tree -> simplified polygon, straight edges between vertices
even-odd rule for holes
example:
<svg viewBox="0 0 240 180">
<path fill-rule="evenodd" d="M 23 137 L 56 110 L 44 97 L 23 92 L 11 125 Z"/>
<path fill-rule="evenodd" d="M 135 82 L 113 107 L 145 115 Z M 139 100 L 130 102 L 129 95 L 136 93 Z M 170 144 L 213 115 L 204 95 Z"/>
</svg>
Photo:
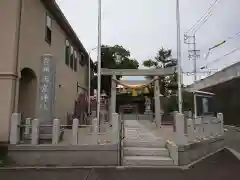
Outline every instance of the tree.
<svg viewBox="0 0 240 180">
<path fill-rule="evenodd" d="M 143 64 L 146 67 L 159 69 L 160 68 L 164 68 L 176 66 L 177 60 L 172 58 L 172 52 L 170 49 L 166 49 L 162 48 L 157 52 L 156 58 L 155 56 L 154 60 L 150 59 L 144 61 Z M 174 83 L 175 85 L 177 81 L 177 75 L 175 72 L 175 74 L 164 77 L 159 77 L 160 79 L 160 92 L 165 96 L 169 96 L 171 92 L 170 87 L 174 85 L 175 87 Z M 149 87 L 149 90 L 153 96 L 153 87 Z M 151 79 L 154 77 L 147 77 L 145 78 Z"/>
<path fill-rule="evenodd" d="M 117 45 L 113 46 L 110 46 L 102 45 L 101 54 L 101 66 L 102 68 L 121 69 L 138 69 L 139 65 L 138 61 L 130 58 L 130 51 L 127 50 L 121 46 Z M 103 91 L 103 90 L 109 95 L 110 95 L 111 83 L 111 76 L 101 76 L 101 91 Z M 95 76 L 92 81 L 92 88 L 97 89 L 97 76 Z M 121 77 L 122 76 L 117 76 L 117 79 L 120 79 Z M 96 62 L 94 64 L 97 68 L 97 62 Z M 96 67 L 95 70 L 96 74 L 97 73 L 97 69 Z"/>
</svg>

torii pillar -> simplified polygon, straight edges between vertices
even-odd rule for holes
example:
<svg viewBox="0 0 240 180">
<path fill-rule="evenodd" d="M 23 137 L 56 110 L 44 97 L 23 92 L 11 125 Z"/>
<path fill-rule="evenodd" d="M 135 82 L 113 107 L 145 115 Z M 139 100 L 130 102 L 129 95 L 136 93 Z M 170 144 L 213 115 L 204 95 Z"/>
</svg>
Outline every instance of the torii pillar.
<svg viewBox="0 0 240 180">
<path fill-rule="evenodd" d="M 157 76 L 155 76 L 156 80 L 154 82 L 154 94 L 155 110 L 155 121 L 158 128 L 161 128 L 162 123 L 161 110 L 160 97 L 160 93 L 159 80 Z"/>
<path fill-rule="evenodd" d="M 110 110 L 110 122 L 112 122 L 112 119 L 113 113 L 116 113 L 116 83 L 115 78 L 116 80 L 116 75 L 112 75 L 111 88 L 111 98 L 109 112 Z"/>
</svg>

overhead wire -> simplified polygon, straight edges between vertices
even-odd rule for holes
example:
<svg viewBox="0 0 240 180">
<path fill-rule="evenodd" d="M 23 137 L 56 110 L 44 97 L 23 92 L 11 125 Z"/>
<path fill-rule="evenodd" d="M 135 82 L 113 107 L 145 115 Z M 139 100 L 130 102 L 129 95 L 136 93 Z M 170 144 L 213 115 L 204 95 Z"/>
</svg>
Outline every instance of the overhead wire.
<svg viewBox="0 0 240 180">
<path fill-rule="evenodd" d="M 233 36 L 229 36 L 231 37 L 226 38 L 226 40 L 224 40 L 221 42 L 209 48 L 207 53 L 208 54 L 204 55 L 205 56 L 204 59 L 205 60 L 208 58 L 213 49 L 214 49 L 228 42 L 230 41 L 228 40 L 232 40 L 240 36 L 240 31 L 238 32 Z"/>
<path fill-rule="evenodd" d="M 203 24 L 205 24 L 210 17 L 212 16 L 211 12 L 213 11 L 216 6 L 221 0 L 214 0 L 210 5 L 210 7 L 208 9 L 200 19 L 185 33 L 187 34 L 197 28 L 198 30 L 199 30 L 201 26 L 202 27 Z M 202 21 L 203 23 L 201 25 L 201 23 Z M 199 26 L 200 23 L 200 27 L 199 27 L 196 26 Z"/>
<path fill-rule="evenodd" d="M 204 66 L 199 69 L 204 69 L 211 64 L 215 63 L 219 61 L 223 58 L 232 54 L 235 53 L 235 52 L 240 50 L 240 47 L 236 47 L 238 48 L 235 48 L 229 52 L 219 57 L 208 63 Z"/>
<path fill-rule="evenodd" d="M 236 37 L 240 36 L 240 31 L 238 32 L 233 36 L 227 38 L 227 40 L 231 40 L 236 38 Z"/>
<path fill-rule="evenodd" d="M 203 21 L 204 22 L 200 25 L 195 29 L 194 28 L 193 34 L 194 34 L 206 23 L 213 14 L 211 14 Z"/>
</svg>

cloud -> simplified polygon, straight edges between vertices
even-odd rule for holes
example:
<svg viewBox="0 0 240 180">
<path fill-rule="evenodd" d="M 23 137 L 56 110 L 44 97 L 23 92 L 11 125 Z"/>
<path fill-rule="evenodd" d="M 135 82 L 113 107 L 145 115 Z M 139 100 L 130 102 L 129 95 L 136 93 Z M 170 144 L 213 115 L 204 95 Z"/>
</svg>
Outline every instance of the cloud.
<svg viewBox="0 0 240 180">
<path fill-rule="evenodd" d="M 119 44 L 130 50 L 133 57 L 137 59 L 140 63 L 145 60 L 154 57 L 158 49 L 162 47 L 173 49 L 173 55 L 176 56 L 176 35 L 175 0 L 102 0 L 102 43 L 111 45 Z M 240 0 L 222 0 L 213 12 L 213 14 L 200 30 L 196 33 L 197 41 L 197 47 L 201 52 L 197 63 L 199 67 L 204 65 L 210 62 L 235 48 L 240 46 L 239 41 L 240 37 L 227 43 L 223 46 L 213 51 L 213 52 L 205 62 L 203 56 L 207 51 L 208 48 L 216 44 L 240 31 L 240 18 L 239 14 Z M 89 50 L 97 46 L 97 0 L 62 0 L 58 3 L 86 48 Z M 181 20 L 182 48 L 183 57 L 182 60 L 183 71 L 193 71 L 193 63 L 188 60 L 188 46 L 183 43 L 183 35 L 207 10 L 212 0 L 180 0 Z M 208 68 L 215 68 L 220 69 L 239 60 L 240 53 L 236 52 L 215 63 L 210 64 Z M 193 79 L 192 76 L 188 76 L 184 75 L 184 83 L 187 84 L 191 83 Z M 96 60 L 96 52 L 92 52 L 92 58 Z"/>
</svg>

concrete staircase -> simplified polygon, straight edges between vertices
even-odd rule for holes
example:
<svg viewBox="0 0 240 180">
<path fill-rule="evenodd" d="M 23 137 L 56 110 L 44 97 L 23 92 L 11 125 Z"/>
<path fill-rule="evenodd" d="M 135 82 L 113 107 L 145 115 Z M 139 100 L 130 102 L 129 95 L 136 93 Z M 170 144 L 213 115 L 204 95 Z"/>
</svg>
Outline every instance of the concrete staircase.
<svg viewBox="0 0 240 180">
<path fill-rule="evenodd" d="M 124 148 L 124 152 L 123 165 L 128 166 L 174 166 L 173 160 L 172 159 L 169 154 L 169 150 L 166 147 L 166 142 L 164 139 L 160 139 L 155 136 L 147 129 L 137 121 L 132 120 L 130 121 L 125 121 L 125 131 Z"/>
</svg>

